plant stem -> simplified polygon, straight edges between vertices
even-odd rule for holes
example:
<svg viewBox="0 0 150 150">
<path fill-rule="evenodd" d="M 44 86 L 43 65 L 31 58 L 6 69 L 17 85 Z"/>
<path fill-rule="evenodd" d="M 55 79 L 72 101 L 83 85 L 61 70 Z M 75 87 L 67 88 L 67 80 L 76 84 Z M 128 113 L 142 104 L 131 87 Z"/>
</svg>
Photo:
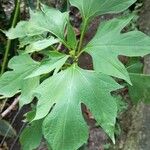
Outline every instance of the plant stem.
<svg viewBox="0 0 150 150">
<path fill-rule="evenodd" d="M 69 2 L 70 1 L 66 0 L 67 4 L 67 11 L 69 11 Z"/>
<path fill-rule="evenodd" d="M 65 41 L 61 41 L 64 46 L 70 51 L 71 51 L 70 47 L 68 45 Z"/>
<path fill-rule="evenodd" d="M 36 8 L 37 10 L 40 9 L 40 0 L 37 0 L 37 7 Z"/>
<path fill-rule="evenodd" d="M 78 51 L 77 49 L 77 54 L 80 53 L 81 49 L 82 51 L 82 46 L 84 37 L 86 30 L 88 21 L 86 19 L 83 23 L 83 27 L 80 38 L 79 42 Z"/>
<path fill-rule="evenodd" d="M 11 43 L 12 42 L 9 38 L 7 41 L 5 52 L 3 61 L 1 70 L 1 74 L 3 74 L 5 70 L 6 65 L 8 57 L 9 49 L 10 51 Z M 16 0 L 16 4 L 15 11 L 12 23 L 11 27 L 15 27 L 15 25 L 16 25 L 19 12 L 20 4 L 20 0 Z"/>
</svg>

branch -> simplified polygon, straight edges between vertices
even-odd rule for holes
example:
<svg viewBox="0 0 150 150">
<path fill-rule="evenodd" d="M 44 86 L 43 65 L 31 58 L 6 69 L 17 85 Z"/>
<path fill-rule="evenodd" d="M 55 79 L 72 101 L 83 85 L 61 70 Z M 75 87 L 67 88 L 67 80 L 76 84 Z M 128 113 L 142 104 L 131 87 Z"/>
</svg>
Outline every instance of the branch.
<svg viewBox="0 0 150 150">
<path fill-rule="evenodd" d="M 1 118 L 3 118 L 13 110 L 18 103 L 20 98 L 19 95 L 18 97 L 14 99 L 13 103 L 3 112 L 1 114 Z"/>
</svg>

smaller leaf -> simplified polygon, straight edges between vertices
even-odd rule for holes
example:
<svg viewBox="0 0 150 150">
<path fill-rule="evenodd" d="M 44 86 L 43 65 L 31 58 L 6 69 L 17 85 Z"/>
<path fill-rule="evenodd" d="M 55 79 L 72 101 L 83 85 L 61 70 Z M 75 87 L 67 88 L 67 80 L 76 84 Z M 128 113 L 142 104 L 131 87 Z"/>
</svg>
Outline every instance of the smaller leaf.
<svg viewBox="0 0 150 150">
<path fill-rule="evenodd" d="M 69 56 L 67 55 L 52 51 L 52 52 L 49 53 L 49 55 L 48 59 L 44 59 L 41 63 L 39 67 L 37 69 L 33 70 L 33 72 L 29 75 L 26 77 L 29 78 L 36 77 L 37 76 L 48 73 L 54 70 L 58 70 L 56 71 L 57 73 L 64 64 L 68 58 Z"/>
<path fill-rule="evenodd" d="M 30 56 L 31 55 L 26 54 L 24 55 L 15 56 L 11 59 L 10 60 L 8 64 L 8 66 L 10 69 L 14 69 L 15 71 L 20 70 L 31 69 L 29 68 L 33 67 L 32 70 L 35 66 L 36 68 L 39 64 L 39 63 L 33 60 Z"/>
<path fill-rule="evenodd" d="M 131 83 L 132 81 L 133 86 L 129 86 L 129 94 L 131 97 L 131 98 L 135 103 L 143 101 L 147 103 L 150 103 L 150 83 L 149 85 L 150 81 L 150 77 L 149 75 L 139 74 L 134 73 L 130 73 Z"/>
<path fill-rule="evenodd" d="M 141 62 L 137 62 L 135 63 L 134 63 L 131 65 L 127 67 L 127 69 L 129 73 L 133 73 L 142 74 L 143 70 L 143 64 Z"/>
<path fill-rule="evenodd" d="M 115 97 L 118 111 L 119 116 L 123 111 L 127 110 L 128 106 L 126 102 L 124 100 L 120 95 L 115 95 L 114 97 Z"/>
<path fill-rule="evenodd" d="M 65 28 L 68 18 L 68 13 L 61 13 L 60 11 L 42 4 L 41 9 L 34 12 L 35 11 L 30 11 L 30 17 L 29 21 L 22 21 L 17 24 L 15 28 L 8 29 L 10 30 L 6 32 L 4 32 L 9 39 L 21 38 L 33 36 L 42 34 L 48 32 L 52 33 L 53 34 L 63 41 L 65 40 L 64 33 Z"/>
<path fill-rule="evenodd" d="M 26 127 L 23 131 L 20 137 L 20 140 L 22 147 L 23 150 L 31 150 L 35 149 L 39 146 L 42 139 L 42 124 L 43 120 L 40 120 L 32 122 L 30 126 Z"/>
<path fill-rule="evenodd" d="M 19 103 L 20 107 L 21 107 L 26 104 L 30 103 L 33 98 L 33 91 L 39 84 L 39 77 L 36 77 L 32 78 L 32 82 L 31 79 L 28 79 L 24 80 L 24 82 L 22 86 L 22 89 L 20 98 Z"/>
<path fill-rule="evenodd" d="M 128 85 L 129 90 L 129 94 L 131 98 L 131 100 L 135 103 L 137 103 L 143 101 L 147 103 L 150 102 L 150 84 L 149 86 L 150 80 L 150 76 L 145 74 L 142 74 L 143 70 L 143 65 L 142 63 L 138 61 L 139 62 L 134 63 L 129 66 L 128 66 L 127 70 L 131 73 L 129 73 L 131 80 L 132 84 L 133 84 L 132 86 Z"/>
<path fill-rule="evenodd" d="M 25 46 L 40 40 L 43 40 L 45 38 L 41 35 L 35 35 L 37 36 L 25 37 L 19 39 L 20 45 L 19 43 L 19 48 L 23 48 Z"/>
<path fill-rule="evenodd" d="M 31 53 L 36 51 L 37 52 L 42 50 L 50 46 L 59 42 L 59 40 L 52 37 L 48 39 L 46 39 L 40 40 L 30 44 L 30 45 L 26 47 L 25 52 L 26 53 Z"/>
<path fill-rule="evenodd" d="M 12 71 L 8 71 L 3 74 L 0 78 L 0 95 L 2 95 L 5 97 L 11 97 L 15 95 L 20 89 L 21 91 L 21 95 L 23 102 L 22 100 L 21 104 L 25 104 L 33 100 L 31 99 L 27 99 L 26 98 L 31 98 L 33 87 L 37 86 L 39 81 L 38 77 L 36 80 L 36 84 L 35 85 L 35 81 L 32 77 L 29 81 L 29 79 L 25 79 L 33 70 L 39 66 L 39 63 L 34 61 L 29 55 L 20 55 L 12 58 L 9 62 L 8 66 L 10 69 L 14 69 Z M 32 85 L 30 88 L 31 91 L 26 91 L 25 87 L 28 86 L 29 88 L 29 85 L 28 84 Z"/>
<path fill-rule="evenodd" d="M 67 43 L 74 51 L 76 49 L 77 43 L 76 35 L 72 25 L 71 25 L 69 21 L 68 20 L 68 24 L 67 29 L 68 29 L 67 36 Z"/>
<path fill-rule="evenodd" d="M 6 136 L 7 134 L 7 137 L 12 137 L 16 136 L 16 132 L 8 122 L 4 120 L 0 120 L 0 135 L 2 136 Z"/>
<path fill-rule="evenodd" d="M 25 114 L 26 120 L 27 122 L 31 122 L 34 118 L 36 114 L 36 109 L 35 108 L 31 108 L 33 109 Z"/>
</svg>

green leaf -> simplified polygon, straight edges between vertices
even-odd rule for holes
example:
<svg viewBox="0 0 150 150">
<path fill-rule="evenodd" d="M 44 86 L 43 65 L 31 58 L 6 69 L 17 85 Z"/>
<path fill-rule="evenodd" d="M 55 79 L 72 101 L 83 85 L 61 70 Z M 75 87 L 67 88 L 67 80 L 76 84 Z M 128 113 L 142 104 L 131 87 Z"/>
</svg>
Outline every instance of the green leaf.
<svg viewBox="0 0 150 150">
<path fill-rule="evenodd" d="M 102 74 L 98 74 L 93 71 L 84 70 L 74 65 L 64 71 L 62 71 L 56 75 L 49 78 L 42 83 L 35 91 L 36 95 L 39 100 L 37 106 L 37 111 L 34 120 L 40 119 L 46 116 L 49 112 L 52 107 L 54 107 L 50 113 L 46 118 L 43 125 L 43 130 L 45 137 L 48 141 L 54 150 L 61 150 L 59 149 L 67 150 L 71 150 L 78 149 L 81 145 L 87 141 L 88 135 L 88 131 L 87 126 L 83 118 L 81 108 L 81 103 L 84 103 L 90 110 L 97 121 L 102 127 L 109 135 L 114 142 L 113 132 L 114 132 L 115 119 L 117 114 L 117 106 L 113 98 L 110 93 L 112 91 L 120 88 L 121 86 L 116 83 L 111 77 Z"/>
<path fill-rule="evenodd" d="M 98 29 L 98 30 L 95 36 L 87 46 L 86 46 L 84 50 L 90 54 L 93 58 L 94 69 L 98 72 L 102 72 L 102 73 L 120 78 L 125 80 L 129 83 L 131 84 L 129 76 L 127 71 L 124 66 L 118 59 L 118 55 L 122 55 L 134 57 L 132 56 L 143 56 L 150 53 L 150 37 L 138 31 L 133 31 L 126 33 L 120 33 L 123 28 L 128 24 L 133 17 L 131 16 L 132 17 L 127 17 L 115 19 L 105 22 L 102 23 Z"/>
<path fill-rule="evenodd" d="M 64 32 L 65 28 L 68 18 L 68 13 L 61 13 L 60 11 L 53 8 L 47 7 L 49 6 L 42 5 L 41 9 L 43 10 L 39 10 L 35 12 L 31 11 L 30 13 L 31 17 L 29 21 L 23 21 L 19 22 L 15 28 L 11 28 L 8 32 L 5 32 L 9 39 L 21 38 L 29 36 L 33 36 L 41 34 L 45 32 L 50 32 L 59 38 L 59 39 L 64 40 Z"/>
<path fill-rule="evenodd" d="M 138 61 L 138 62 L 133 63 L 127 68 L 129 72 L 130 77 L 133 85 L 132 86 L 128 85 L 129 93 L 130 96 L 132 101 L 135 103 L 141 102 L 142 101 L 148 103 L 150 102 L 150 94 L 149 92 L 150 88 L 149 84 L 150 80 L 150 76 L 145 74 L 142 74 L 143 70 L 143 63 L 142 63 Z"/>
<path fill-rule="evenodd" d="M 31 79 L 26 79 L 23 83 L 21 89 L 21 95 L 19 100 L 19 104 L 21 108 L 22 106 L 31 102 L 33 98 L 33 90 L 35 90 L 35 89 L 39 84 L 39 77 L 35 77 Z"/>
<path fill-rule="evenodd" d="M 40 40 L 43 40 L 45 38 L 41 35 L 35 35 L 37 36 L 26 37 L 20 38 L 19 41 L 19 48 L 23 48 L 25 46 Z"/>
<path fill-rule="evenodd" d="M 19 55 L 21 56 L 16 56 L 11 59 L 8 65 L 9 68 L 14 70 L 10 71 L 8 71 L 1 76 L 0 81 L 0 95 L 2 95 L 5 97 L 11 97 L 15 95 L 20 89 L 21 91 L 21 105 L 24 104 L 31 102 L 32 98 L 32 91 L 39 83 L 39 78 L 23 79 L 26 77 L 36 68 L 39 66 L 39 63 L 36 62 L 32 60 L 32 58 L 28 55 Z M 28 90 L 30 91 L 27 91 L 26 87 L 28 87 Z"/>
<path fill-rule="evenodd" d="M 42 121 L 44 120 L 40 120 L 32 122 L 30 126 L 26 127 L 23 131 L 20 137 L 20 140 L 22 147 L 23 150 L 31 150 L 35 149 L 39 146 L 42 139 Z"/>
<path fill-rule="evenodd" d="M 147 103 L 149 103 L 150 101 L 150 76 L 148 75 L 134 73 L 130 73 L 131 83 L 132 81 L 133 86 L 129 86 L 129 94 L 131 98 L 135 103 L 143 101 Z"/>
<path fill-rule="evenodd" d="M 26 120 L 28 122 L 32 122 L 32 121 L 34 118 L 36 114 L 36 111 L 35 106 L 34 106 L 31 111 L 30 111 L 25 114 Z"/>
<path fill-rule="evenodd" d="M 41 40 L 31 43 L 30 45 L 26 47 L 25 52 L 26 53 L 31 53 L 36 51 L 37 52 L 42 50 L 50 46 L 59 42 L 59 40 L 52 37 L 50 38 Z"/>
<path fill-rule="evenodd" d="M 0 135 L 3 136 L 12 137 L 16 136 L 16 132 L 8 122 L 4 120 L 0 120 Z"/>
<path fill-rule="evenodd" d="M 48 73 L 54 70 L 55 70 L 56 74 L 65 63 L 69 56 L 64 54 L 59 53 L 54 51 L 51 52 L 49 52 L 49 57 L 46 59 L 45 59 L 42 61 L 37 69 L 33 70 L 33 72 L 26 77 L 29 78 L 30 78 L 38 76 L 44 74 Z"/>
<path fill-rule="evenodd" d="M 72 25 L 71 25 L 69 21 L 68 23 L 67 30 L 68 28 L 67 33 L 67 43 L 74 51 L 76 49 L 77 43 L 76 35 Z"/>
<path fill-rule="evenodd" d="M 143 70 L 143 63 L 139 62 L 135 62 L 137 63 L 134 63 L 131 65 L 127 67 L 127 69 L 129 73 L 133 73 L 142 74 Z"/>
<path fill-rule="evenodd" d="M 120 0 L 122 1 L 116 0 L 69 0 L 71 4 L 72 5 L 78 8 L 81 12 L 82 16 L 84 20 L 88 20 L 93 17 L 104 14 L 113 13 L 117 13 L 121 12 L 125 10 L 135 2 L 137 1 L 135 0 Z"/>
</svg>

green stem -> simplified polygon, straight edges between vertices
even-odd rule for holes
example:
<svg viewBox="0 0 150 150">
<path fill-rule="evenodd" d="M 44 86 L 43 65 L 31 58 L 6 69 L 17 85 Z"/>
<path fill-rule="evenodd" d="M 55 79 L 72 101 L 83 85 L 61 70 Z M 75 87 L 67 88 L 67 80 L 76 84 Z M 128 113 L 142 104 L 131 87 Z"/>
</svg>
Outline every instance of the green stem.
<svg viewBox="0 0 150 150">
<path fill-rule="evenodd" d="M 5 51 L 4 58 L 2 63 L 1 74 L 3 74 L 5 70 L 6 65 L 8 57 L 9 49 L 10 51 L 11 43 L 12 41 L 9 39 L 8 38 Z M 12 23 L 11 27 L 15 27 L 15 25 L 16 25 L 19 12 L 20 4 L 20 0 L 17 0 L 16 3 L 15 11 Z"/>
<path fill-rule="evenodd" d="M 61 40 L 63 41 L 61 41 L 64 46 L 70 51 L 71 51 L 70 47 L 68 45 L 65 41 Z"/>
<path fill-rule="evenodd" d="M 82 49 L 82 46 L 84 38 L 85 33 L 87 28 L 88 20 L 85 20 L 83 23 L 83 27 L 80 38 L 79 42 L 78 51 L 77 49 L 77 54 L 79 54 Z"/>
<path fill-rule="evenodd" d="M 69 2 L 70 1 L 66 0 L 67 4 L 67 11 L 69 11 Z"/>
<path fill-rule="evenodd" d="M 37 10 L 40 9 L 40 0 L 37 0 L 37 7 L 36 8 Z"/>
<path fill-rule="evenodd" d="M 77 55 L 76 57 L 78 60 L 78 58 L 84 51 L 85 50 L 81 50 Z"/>
</svg>

